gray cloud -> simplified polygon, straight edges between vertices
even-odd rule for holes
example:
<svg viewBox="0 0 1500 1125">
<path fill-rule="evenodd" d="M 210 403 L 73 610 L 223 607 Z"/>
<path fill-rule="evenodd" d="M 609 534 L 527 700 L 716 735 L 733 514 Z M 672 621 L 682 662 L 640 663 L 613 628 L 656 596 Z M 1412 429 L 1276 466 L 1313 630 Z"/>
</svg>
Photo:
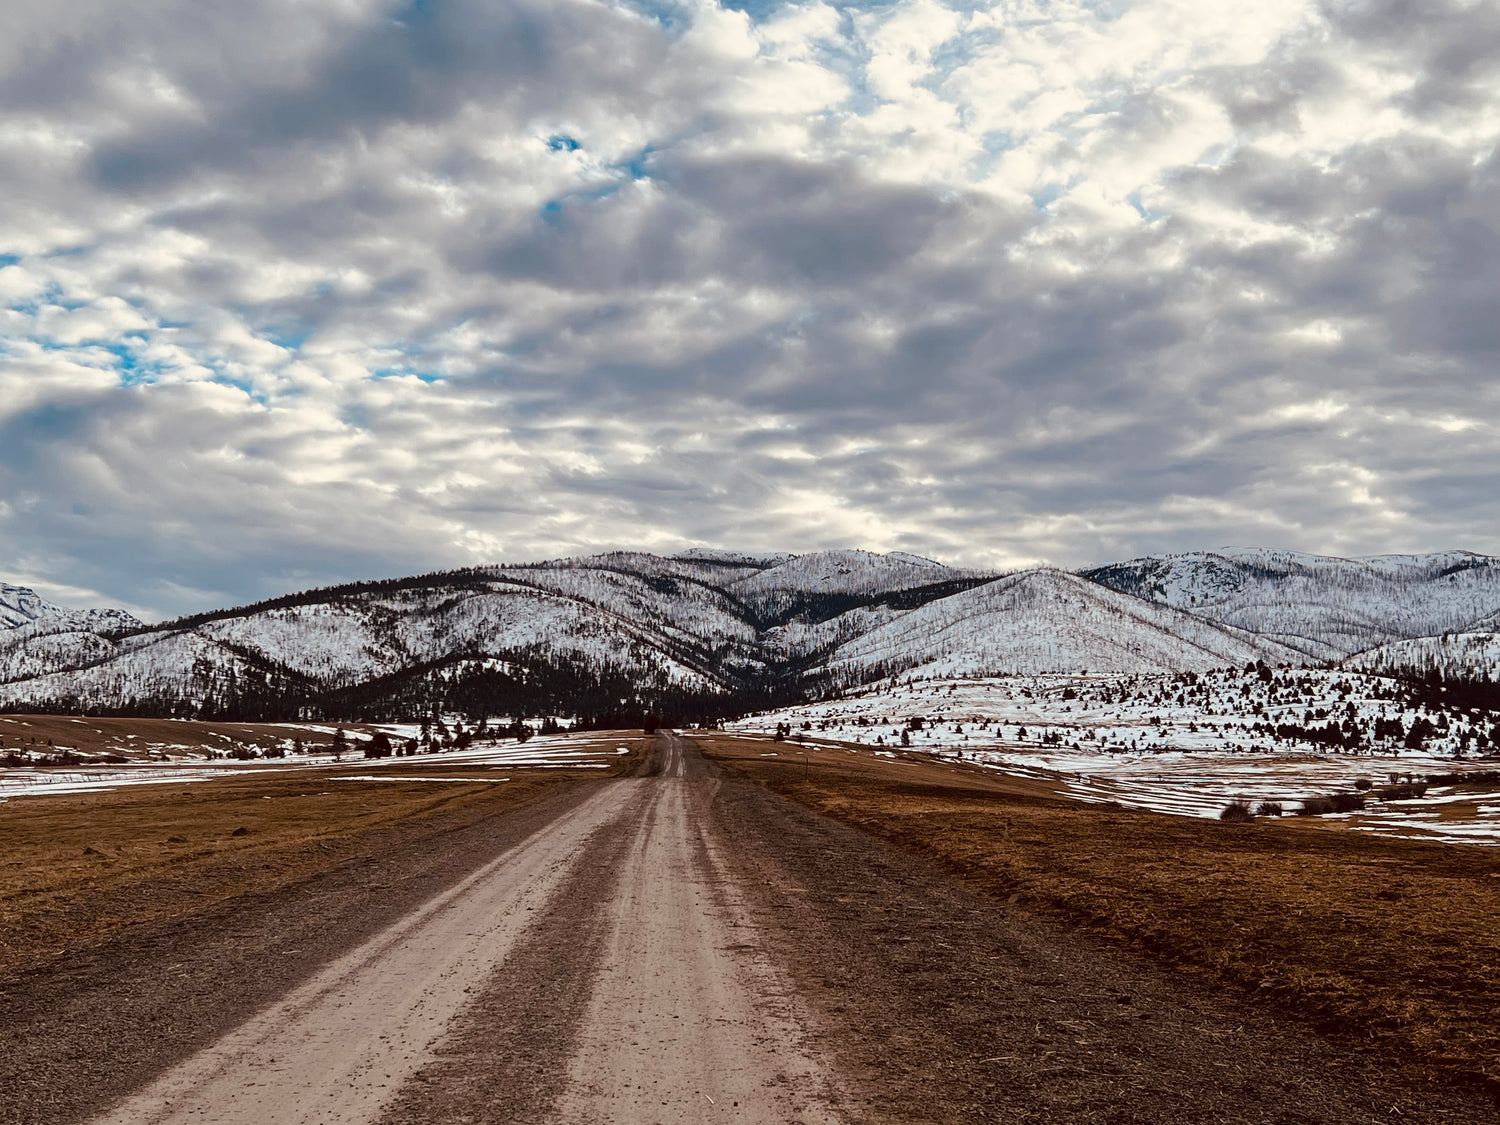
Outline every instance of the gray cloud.
<svg viewBox="0 0 1500 1125">
<path fill-rule="evenodd" d="M 0 239 L 0 572 L 171 613 L 350 577 L 623 546 L 667 549 L 701 543 L 798 549 L 855 544 L 978 564 L 1065 563 L 1237 542 L 1352 553 L 1459 546 L 1500 551 L 1493 486 L 1497 463 L 1497 21 L 1486 4 L 1276 4 L 1226 23 L 1175 20 L 1173 0 L 1139 0 L 1107 23 L 1079 8 L 1011 26 L 1003 6 L 905 22 L 908 2 L 847 16 L 812 3 L 747 14 L 699 4 L 645 11 L 587 0 L 418 3 L 67 3 L 7 13 L 0 65 L 0 168 L 10 193 Z"/>
</svg>

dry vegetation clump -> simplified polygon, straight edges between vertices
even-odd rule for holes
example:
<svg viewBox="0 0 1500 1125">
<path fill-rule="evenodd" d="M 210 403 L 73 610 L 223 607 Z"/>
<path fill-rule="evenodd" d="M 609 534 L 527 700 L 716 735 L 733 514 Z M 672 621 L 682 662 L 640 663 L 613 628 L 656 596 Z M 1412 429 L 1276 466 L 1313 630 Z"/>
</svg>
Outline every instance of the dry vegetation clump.
<svg viewBox="0 0 1500 1125">
<path fill-rule="evenodd" d="M 1337 793 L 1330 796 L 1305 798 L 1294 812 L 1298 816 L 1317 816 L 1330 814 L 1355 812 L 1365 808 L 1365 798 L 1360 793 Z"/>
<path fill-rule="evenodd" d="M 814 757 L 810 776 L 759 756 L 764 745 L 723 739 L 706 747 L 714 757 L 813 808 L 930 859 L 988 893 L 1089 926 L 1161 961 L 1204 975 L 1258 1002 L 1272 1003 L 1344 1044 L 1401 1063 L 1433 1081 L 1474 1082 L 1500 1093 L 1500 1029 L 1492 1015 L 1500 989 L 1500 850 L 1381 837 L 1306 821 L 1257 820 L 1251 830 L 1210 821 L 1069 803 L 960 767 L 825 752 Z"/>
<path fill-rule="evenodd" d="M 1256 815 L 1252 810 L 1248 801 L 1241 799 L 1230 802 L 1219 814 L 1219 821 L 1231 823 L 1249 823 L 1254 821 Z"/>
<path fill-rule="evenodd" d="M 1379 791 L 1380 798 L 1385 801 L 1400 800 L 1408 800 L 1424 798 L 1429 786 L 1424 782 L 1414 782 L 1412 783 L 1400 783 L 1382 787 Z"/>
</svg>

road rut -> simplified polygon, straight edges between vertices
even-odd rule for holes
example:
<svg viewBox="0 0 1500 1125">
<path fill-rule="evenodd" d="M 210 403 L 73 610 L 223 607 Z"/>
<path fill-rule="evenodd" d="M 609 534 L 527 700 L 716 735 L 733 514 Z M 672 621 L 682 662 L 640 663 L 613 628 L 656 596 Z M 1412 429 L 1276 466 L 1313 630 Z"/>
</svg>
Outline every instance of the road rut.
<svg viewBox="0 0 1500 1125">
<path fill-rule="evenodd" d="M 758 1125 L 780 1122 L 833 1122 L 827 1078 L 806 1049 L 795 998 L 754 937 L 755 928 L 705 826 L 718 782 L 704 774 L 700 759 L 687 757 L 680 740 L 671 736 L 663 778 L 628 783 L 647 790 L 648 816 L 620 861 L 620 883 L 612 905 L 612 930 L 558 1111 L 561 1121 L 643 1125 L 662 1121 L 735 1122 Z"/>
<path fill-rule="evenodd" d="M 283 999 L 95 1120 L 101 1125 L 163 1125 L 206 1120 L 225 1125 L 260 1123 L 351 1123 L 372 1121 L 425 1056 L 467 998 L 471 985 L 499 966 L 529 925 L 529 915 L 542 906 L 571 871 L 571 860 L 594 832 L 623 814 L 618 791 L 607 788 L 393 926 L 332 963 Z"/>
</svg>

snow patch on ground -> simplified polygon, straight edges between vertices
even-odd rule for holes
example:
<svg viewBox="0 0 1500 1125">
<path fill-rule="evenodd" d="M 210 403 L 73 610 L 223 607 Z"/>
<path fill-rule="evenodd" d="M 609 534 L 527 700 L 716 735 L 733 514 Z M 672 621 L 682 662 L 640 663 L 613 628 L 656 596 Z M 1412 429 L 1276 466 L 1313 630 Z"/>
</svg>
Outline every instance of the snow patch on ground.
<svg viewBox="0 0 1500 1125">
<path fill-rule="evenodd" d="M 618 735 L 595 737 L 580 735 L 537 736 L 524 743 L 510 742 L 408 757 L 370 760 L 354 753 L 341 760 L 324 755 L 263 761 L 250 766 L 234 761 L 210 761 L 190 766 L 146 762 L 94 767 L 28 767 L 0 768 L 0 801 L 11 797 L 61 795 L 83 792 L 103 792 L 136 785 L 187 784 L 255 774 L 304 771 L 309 769 L 370 771 L 374 762 L 382 772 L 381 780 L 507 780 L 490 778 L 436 778 L 402 775 L 402 770 L 481 766 L 550 769 L 605 769 L 630 750 L 618 745 Z M 409 729 L 392 723 L 383 728 L 390 732 Z M 312 728 L 300 723 L 292 729 L 300 734 Z M 334 780 L 365 780 L 359 774 Z"/>
<path fill-rule="evenodd" d="M 1304 799 L 1356 792 L 1355 781 L 1370 780 L 1364 811 L 1327 815 L 1362 830 L 1461 842 L 1500 844 L 1500 799 L 1465 785 L 1432 785 L 1420 800 L 1381 799 L 1380 789 L 1410 778 L 1500 769 L 1500 761 L 1476 756 L 1472 748 L 1489 737 L 1488 717 L 1413 708 L 1390 696 L 1390 681 L 1331 670 L 1281 672 L 1268 682 L 1254 673 L 1226 670 L 1189 679 L 1179 676 L 1023 676 L 979 679 L 896 680 L 832 699 L 753 716 L 728 725 L 735 732 L 764 738 L 783 724 L 795 739 L 815 745 L 855 745 L 892 759 L 905 747 L 1050 782 L 1065 797 L 1171 814 L 1215 819 L 1233 801 L 1280 803 L 1290 815 Z M 1345 720 L 1368 732 L 1378 720 L 1408 731 L 1417 719 L 1444 725 L 1418 749 L 1406 748 L 1399 737 L 1371 740 L 1360 753 L 1346 753 L 1300 739 L 1277 737 L 1273 728 Z"/>
</svg>

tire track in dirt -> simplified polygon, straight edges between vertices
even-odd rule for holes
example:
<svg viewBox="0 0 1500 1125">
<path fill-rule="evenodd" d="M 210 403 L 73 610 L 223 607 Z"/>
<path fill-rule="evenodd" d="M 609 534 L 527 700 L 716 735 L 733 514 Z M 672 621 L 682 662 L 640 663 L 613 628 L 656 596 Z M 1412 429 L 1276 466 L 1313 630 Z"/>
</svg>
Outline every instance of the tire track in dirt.
<svg viewBox="0 0 1500 1125">
<path fill-rule="evenodd" d="M 626 813 L 615 788 L 609 786 L 377 936 L 328 965 L 296 990 L 94 1120 L 100 1125 L 174 1125 L 179 1122 L 211 1120 L 220 1125 L 365 1123 L 374 1120 L 406 1079 L 426 1060 L 427 1052 L 469 996 L 470 986 L 502 962 L 570 873 L 591 836 Z"/>
<path fill-rule="evenodd" d="M 185 917 L 172 917 L 134 927 L 29 974 L 0 981 L 0 1125 L 62 1125 L 87 1119 L 236 1027 L 262 1007 L 276 1002 L 338 956 L 392 925 L 493 858 L 520 843 L 609 783 L 592 781 L 562 784 L 527 802 L 490 809 L 482 803 L 388 826 L 358 841 L 356 853 L 283 888 L 227 898 Z"/>
<path fill-rule="evenodd" d="M 488 986 L 459 1017 L 381 1120 L 381 1125 L 535 1125 L 546 1122 L 630 1125 L 649 1122 L 824 1123 L 838 1120 L 828 1077 L 813 1058 L 795 998 L 758 943 L 705 824 L 718 785 L 699 756 L 665 733 L 654 750 L 649 778 L 617 783 L 633 813 L 600 830 L 554 904 Z"/>
<path fill-rule="evenodd" d="M 669 735 L 669 757 L 661 779 L 635 783 L 652 790 L 651 814 L 620 860 L 619 890 L 612 903 L 612 926 L 593 995 L 584 1017 L 557 1120 L 639 1125 L 669 1121 L 763 1125 L 782 1122 L 831 1123 L 839 1120 L 829 1076 L 807 1048 L 807 1033 L 789 985 L 764 955 L 706 825 L 719 782 L 707 776 L 696 750 L 686 754 L 681 740 Z"/>
<path fill-rule="evenodd" d="M 487 984 L 477 990 L 380 1118 L 380 1125 L 538 1125 L 551 1119 L 564 1085 L 609 929 L 608 903 L 617 891 L 620 870 L 614 859 L 626 846 L 650 808 L 644 804 L 598 831 L 580 854 L 573 873 Z"/>
</svg>

